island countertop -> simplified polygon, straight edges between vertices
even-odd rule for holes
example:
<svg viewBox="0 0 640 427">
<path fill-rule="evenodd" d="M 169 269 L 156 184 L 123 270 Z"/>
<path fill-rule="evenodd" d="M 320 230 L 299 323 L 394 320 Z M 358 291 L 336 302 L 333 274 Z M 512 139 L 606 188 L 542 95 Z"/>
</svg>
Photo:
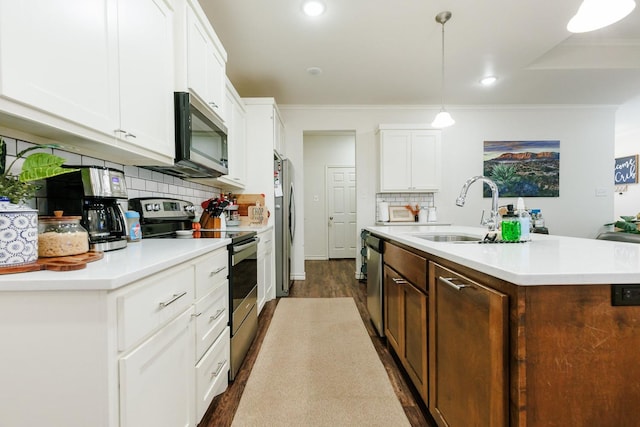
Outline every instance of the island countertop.
<svg viewBox="0 0 640 427">
<path fill-rule="evenodd" d="M 206 239 L 178 238 L 176 239 L 143 239 L 138 242 L 129 243 L 126 248 L 112 251 L 105 252 L 103 259 L 87 263 L 86 268 L 74 271 L 40 271 L 0 275 L 0 291 L 44 291 L 75 290 L 112 290 L 165 269 L 178 265 L 186 261 L 220 248 L 224 247 L 231 243 L 231 239 Z"/>
<path fill-rule="evenodd" d="M 541 285 L 576 285 L 640 283 L 640 244 L 552 235 L 531 234 L 531 241 L 523 243 L 501 243 L 483 244 L 476 242 L 455 243 L 428 241 L 415 235 L 428 233 L 449 234 L 466 234 L 480 237 L 485 236 L 487 229 L 478 227 L 448 226 L 416 226 L 412 227 L 372 226 L 365 229 L 376 235 L 451 261 L 520 286 Z"/>
</svg>

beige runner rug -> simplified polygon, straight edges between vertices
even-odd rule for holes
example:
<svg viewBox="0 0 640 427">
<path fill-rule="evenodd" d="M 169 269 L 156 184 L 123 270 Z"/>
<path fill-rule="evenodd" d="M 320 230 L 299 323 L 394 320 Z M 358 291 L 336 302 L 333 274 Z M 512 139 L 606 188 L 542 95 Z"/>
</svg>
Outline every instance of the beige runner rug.
<svg viewBox="0 0 640 427">
<path fill-rule="evenodd" d="M 232 425 L 238 427 L 255 426 L 410 426 L 408 421 L 363 323 L 353 298 L 286 298 L 279 301 L 262 346 L 249 377 Z"/>
</svg>

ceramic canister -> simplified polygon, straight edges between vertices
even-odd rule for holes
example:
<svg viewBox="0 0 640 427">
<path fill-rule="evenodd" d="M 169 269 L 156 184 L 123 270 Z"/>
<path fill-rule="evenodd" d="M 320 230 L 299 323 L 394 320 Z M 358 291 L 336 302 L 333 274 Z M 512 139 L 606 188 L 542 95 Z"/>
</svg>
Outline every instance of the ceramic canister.
<svg viewBox="0 0 640 427">
<path fill-rule="evenodd" d="M 5 267 L 27 264 L 37 261 L 38 257 L 38 218 L 37 211 L 26 206 L 18 205 L 9 202 L 7 198 L 0 198 L 0 268 Z"/>
</svg>

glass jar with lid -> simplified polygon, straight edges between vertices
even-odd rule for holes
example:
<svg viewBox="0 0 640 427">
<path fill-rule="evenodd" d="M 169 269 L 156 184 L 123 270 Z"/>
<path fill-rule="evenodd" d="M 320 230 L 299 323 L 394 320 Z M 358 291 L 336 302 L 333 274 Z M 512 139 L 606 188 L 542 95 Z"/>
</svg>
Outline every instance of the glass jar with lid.
<svg viewBox="0 0 640 427">
<path fill-rule="evenodd" d="M 89 240 L 87 231 L 80 225 L 81 216 L 63 216 L 61 211 L 56 211 L 54 216 L 43 216 L 39 217 L 38 226 L 38 253 L 39 257 L 56 257 L 74 255 L 85 253 L 89 250 Z"/>
</svg>

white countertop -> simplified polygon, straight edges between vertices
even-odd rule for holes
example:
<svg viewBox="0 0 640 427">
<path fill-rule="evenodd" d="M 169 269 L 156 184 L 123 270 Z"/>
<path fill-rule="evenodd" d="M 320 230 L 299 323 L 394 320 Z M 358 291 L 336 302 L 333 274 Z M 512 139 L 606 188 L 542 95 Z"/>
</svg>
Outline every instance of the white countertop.
<svg viewBox="0 0 640 427">
<path fill-rule="evenodd" d="M 126 248 L 118 250 L 105 252 L 103 259 L 88 263 L 86 268 L 80 270 L 64 272 L 58 271 L 41 271 L 25 273 L 6 274 L 0 275 L 0 291 L 80 290 L 112 290 L 142 278 L 209 252 L 226 246 L 231 243 L 231 239 L 209 239 L 178 238 L 174 239 L 143 239 L 138 242 L 129 243 Z"/>
<path fill-rule="evenodd" d="M 531 242 L 510 244 L 504 243 L 491 244 L 434 242 L 411 235 L 418 233 L 460 233 L 483 237 L 486 233 L 486 228 L 451 226 L 417 226 L 411 227 L 374 226 L 366 228 L 375 234 L 465 266 L 489 275 L 520 285 L 552 285 L 640 283 L 640 244 L 537 234 L 531 234 Z"/>
</svg>

